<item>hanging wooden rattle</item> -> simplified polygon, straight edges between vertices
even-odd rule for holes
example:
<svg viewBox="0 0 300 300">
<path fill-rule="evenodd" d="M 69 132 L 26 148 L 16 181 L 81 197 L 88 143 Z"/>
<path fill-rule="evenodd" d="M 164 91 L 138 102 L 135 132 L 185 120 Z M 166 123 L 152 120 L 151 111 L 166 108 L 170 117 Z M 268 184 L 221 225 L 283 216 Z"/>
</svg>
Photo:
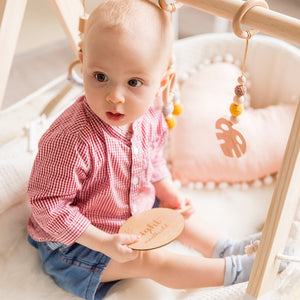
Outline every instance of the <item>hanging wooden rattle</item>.
<svg viewBox="0 0 300 300">
<path fill-rule="evenodd" d="M 180 101 L 179 89 L 176 78 L 175 57 L 174 55 L 172 58 L 172 63 L 168 71 L 173 75 L 169 78 L 169 82 L 163 93 L 162 97 L 163 103 L 163 108 L 162 110 L 169 129 L 173 129 L 176 125 L 176 120 L 174 116 L 179 116 L 183 111 L 183 106 Z M 171 0 L 159 0 L 158 2 L 161 8 L 170 14 L 171 22 L 172 20 L 172 16 L 175 11 L 183 5 L 175 2 L 177 1 Z"/>
<path fill-rule="evenodd" d="M 216 134 L 218 140 L 224 141 L 220 146 L 224 154 L 229 157 L 241 157 L 247 151 L 247 143 L 245 138 L 242 133 L 233 127 L 233 126 L 239 122 L 239 116 L 243 113 L 244 109 L 243 105 L 245 96 L 247 92 L 245 72 L 245 66 L 248 49 L 248 44 L 251 37 L 260 31 L 253 29 L 242 31 L 240 27 L 242 19 L 249 10 L 256 6 L 261 6 L 268 9 L 268 5 L 265 1 L 249 0 L 244 3 L 238 10 L 233 19 L 232 25 L 234 33 L 239 37 L 246 40 L 246 44 L 241 71 L 241 76 L 238 77 L 238 84 L 234 89 L 235 95 L 229 109 L 231 114 L 230 120 L 223 118 L 217 119 L 215 126 L 218 131 Z"/>
<path fill-rule="evenodd" d="M 68 71 L 68 79 L 72 84 L 80 86 L 83 86 L 83 80 L 81 76 L 77 74 L 78 73 L 74 70 L 75 66 L 80 65 L 81 63 L 79 59 L 75 59 L 69 66 Z M 80 16 L 79 21 L 79 26 L 78 28 L 81 40 L 78 45 L 78 48 L 79 56 L 81 52 L 82 54 L 82 41 L 85 28 L 88 19 L 88 15 L 86 13 L 86 9 L 85 0 L 83 0 L 83 12 L 84 12 L 82 16 Z"/>
</svg>

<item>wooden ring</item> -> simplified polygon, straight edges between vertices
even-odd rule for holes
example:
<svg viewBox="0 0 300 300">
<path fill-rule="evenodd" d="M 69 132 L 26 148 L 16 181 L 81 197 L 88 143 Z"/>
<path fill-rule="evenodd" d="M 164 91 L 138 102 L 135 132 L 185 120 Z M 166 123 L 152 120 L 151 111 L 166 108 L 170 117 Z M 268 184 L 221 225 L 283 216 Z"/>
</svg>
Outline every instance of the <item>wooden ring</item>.
<svg viewBox="0 0 300 300">
<path fill-rule="evenodd" d="M 78 59 L 76 60 L 75 60 L 69 65 L 68 70 L 68 75 L 71 75 L 72 72 L 74 67 L 79 64 L 81 63 L 79 59 Z"/>
<path fill-rule="evenodd" d="M 158 2 L 160 7 L 164 10 L 168 12 L 173 13 L 178 9 L 184 5 L 181 2 L 180 4 L 175 2 L 175 0 L 170 4 L 165 1 L 167 0 L 159 0 Z"/>
<path fill-rule="evenodd" d="M 249 0 L 244 3 L 241 6 L 238 10 L 233 19 L 232 24 L 233 32 L 239 37 L 244 39 L 248 39 L 259 32 L 259 30 L 255 29 L 245 30 L 247 31 L 242 31 L 240 27 L 242 19 L 249 10 L 256 6 L 260 6 L 265 8 L 267 9 L 269 8 L 268 4 L 264 1 L 256 0 Z"/>
<path fill-rule="evenodd" d="M 69 65 L 68 72 L 68 79 L 72 84 L 80 86 L 83 86 L 83 81 L 82 77 L 81 77 L 77 74 L 75 70 L 72 69 L 77 65 L 82 63 L 80 61 L 79 59 L 74 61 Z"/>
</svg>

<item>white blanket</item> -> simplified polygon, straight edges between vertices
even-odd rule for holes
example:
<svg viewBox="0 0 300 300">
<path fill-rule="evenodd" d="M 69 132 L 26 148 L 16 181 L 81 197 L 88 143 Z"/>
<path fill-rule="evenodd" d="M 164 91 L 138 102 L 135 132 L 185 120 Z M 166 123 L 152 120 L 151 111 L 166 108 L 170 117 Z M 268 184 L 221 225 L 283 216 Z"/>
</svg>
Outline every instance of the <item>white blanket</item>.
<svg viewBox="0 0 300 300">
<path fill-rule="evenodd" d="M 26 225 L 29 214 L 29 208 L 27 202 L 23 201 L 16 204 L 0 215 L 0 299 L 11 300 L 34 300 L 79 299 L 56 286 L 52 279 L 43 272 L 37 251 L 27 241 Z M 217 189 L 211 190 L 185 190 L 193 199 L 199 216 L 213 224 L 219 230 L 234 237 L 240 237 L 254 232 L 261 228 L 266 215 L 274 186 L 270 185 L 257 188 L 252 187 L 246 190 L 234 187 L 221 190 Z M 215 289 L 177 290 L 166 288 L 148 279 L 133 279 L 121 281 L 114 286 L 106 297 L 109 300 L 121 299 L 126 300 L 190 299 L 243 299 L 247 283 L 232 287 Z M 194 255 L 198 254 L 176 242 L 166 247 L 173 251 Z M 273 296 L 272 300 L 277 299 Z"/>
</svg>

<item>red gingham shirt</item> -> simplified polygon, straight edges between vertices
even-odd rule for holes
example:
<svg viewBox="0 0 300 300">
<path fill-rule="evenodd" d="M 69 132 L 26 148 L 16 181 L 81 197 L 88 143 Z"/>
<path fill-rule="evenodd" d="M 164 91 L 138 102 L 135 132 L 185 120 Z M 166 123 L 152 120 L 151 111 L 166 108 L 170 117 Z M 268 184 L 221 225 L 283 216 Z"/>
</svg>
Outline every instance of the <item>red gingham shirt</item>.
<svg viewBox="0 0 300 300">
<path fill-rule="evenodd" d="M 90 223 L 108 233 L 117 233 L 121 225 L 132 215 L 152 208 L 155 200 L 155 191 L 152 183 L 160 180 L 170 175 L 162 154 L 164 144 L 167 137 L 167 126 L 162 114 L 155 106 L 151 107 L 146 114 L 134 122 L 132 134 L 120 127 L 113 127 L 101 121 L 89 107 L 83 96 L 58 117 L 42 137 L 39 143 L 39 150 L 34 163 L 28 186 L 28 193 L 32 210 L 28 225 L 29 234 L 35 241 L 54 241 L 70 245 L 75 242 L 86 229 Z"/>
</svg>

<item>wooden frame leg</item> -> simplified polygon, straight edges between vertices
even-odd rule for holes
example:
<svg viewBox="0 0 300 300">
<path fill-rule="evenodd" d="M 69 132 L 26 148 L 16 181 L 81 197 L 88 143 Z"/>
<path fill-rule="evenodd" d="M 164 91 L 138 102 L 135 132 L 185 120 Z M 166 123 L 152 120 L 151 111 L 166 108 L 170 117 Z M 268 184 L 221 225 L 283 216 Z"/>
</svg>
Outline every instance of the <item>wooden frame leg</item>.
<svg viewBox="0 0 300 300">
<path fill-rule="evenodd" d="M 6 0 L 2 0 L 1 2 L 0 0 L 0 24 L 1 24 L 4 11 L 6 4 Z"/>
<path fill-rule="evenodd" d="M 261 241 L 252 270 L 248 285 L 246 299 L 257 299 L 272 289 L 275 281 L 279 266 L 280 261 L 276 258 L 277 254 L 282 254 L 284 249 L 295 214 L 300 197 L 300 186 L 299 182 L 300 174 L 300 156 L 299 152 L 300 146 L 300 103 L 299 103 L 287 145 L 281 168 L 278 175 L 277 183 L 275 188 L 262 235 Z"/>
<path fill-rule="evenodd" d="M 66 33 L 69 40 L 71 46 L 76 57 L 78 56 L 78 43 L 80 42 L 79 29 L 78 31 L 79 22 L 79 18 L 83 13 L 83 6 L 81 0 L 50 0 L 54 7 L 56 13 Z"/>
<path fill-rule="evenodd" d="M 8 0 L 3 10 L 3 6 L 0 7 L 3 11 L 1 26 L 0 27 L 0 64 L 1 68 L 0 77 L 0 110 L 2 105 L 8 80 L 13 59 L 20 31 L 27 3 L 27 0 Z"/>
</svg>

